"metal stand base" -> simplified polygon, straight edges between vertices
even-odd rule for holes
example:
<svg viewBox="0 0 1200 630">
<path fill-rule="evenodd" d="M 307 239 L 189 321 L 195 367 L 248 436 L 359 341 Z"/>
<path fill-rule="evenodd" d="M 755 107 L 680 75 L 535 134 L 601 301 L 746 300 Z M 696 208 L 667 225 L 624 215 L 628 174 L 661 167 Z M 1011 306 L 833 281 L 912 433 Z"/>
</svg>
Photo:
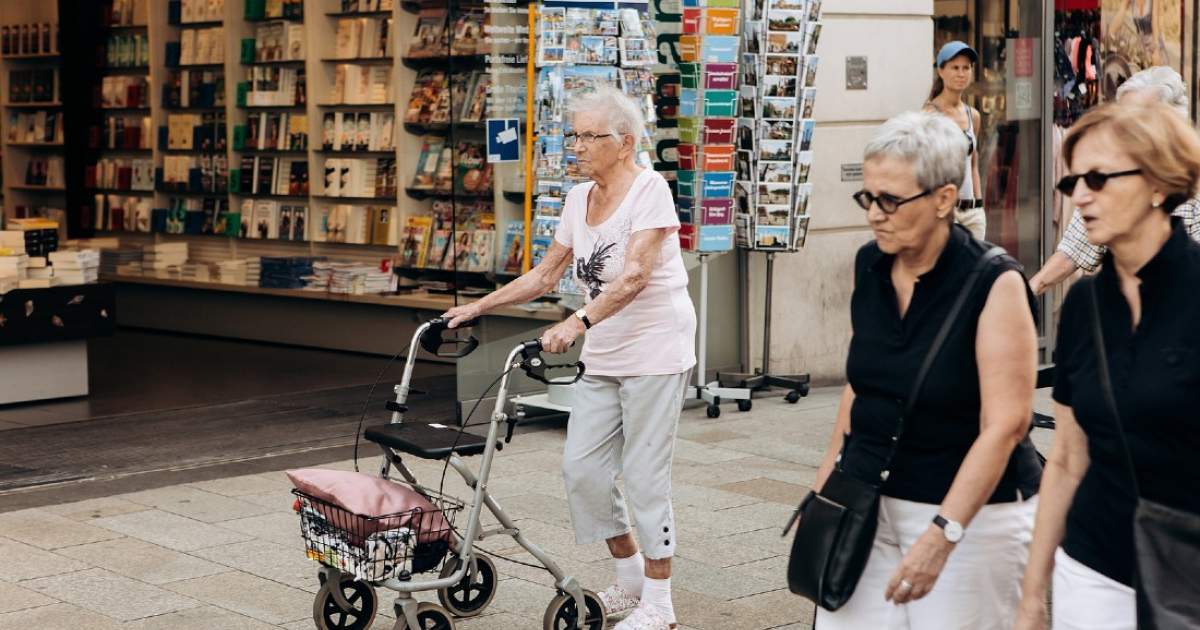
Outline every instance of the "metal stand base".
<svg viewBox="0 0 1200 630">
<path fill-rule="evenodd" d="M 766 274 L 763 353 L 763 364 L 761 370 L 751 374 L 729 373 L 718 373 L 717 384 L 724 388 L 742 388 L 752 391 L 764 391 L 773 388 L 781 388 L 790 390 L 785 397 L 786 402 L 795 403 L 809 393 L 810 376 L 806 374 L 782 375 L 769 374 L 771 343 L 771 313 L 772 305 L 774 253 L 768 251 L 766 262 Z"/>
<path fill-rule="evenodd" d="M 717 381 L 706 382 L 707 320 L 708 290 L 708 257 L 712 254 L 698 253 L 701 275 L 698 321 L 698 346 L 696 372 L 696 384 L 689 387 L 689 398 L 703 401 L 706 405 L 706 413 L 709 418 L 716 418 L 720 416 L 720 404 L 725 401 L 736 400 L 739 411 L 749 411 L 752 405 L 751 398 L 752 393 L 750 389 L 738 386 L 724 386 Z"/>
</svg>

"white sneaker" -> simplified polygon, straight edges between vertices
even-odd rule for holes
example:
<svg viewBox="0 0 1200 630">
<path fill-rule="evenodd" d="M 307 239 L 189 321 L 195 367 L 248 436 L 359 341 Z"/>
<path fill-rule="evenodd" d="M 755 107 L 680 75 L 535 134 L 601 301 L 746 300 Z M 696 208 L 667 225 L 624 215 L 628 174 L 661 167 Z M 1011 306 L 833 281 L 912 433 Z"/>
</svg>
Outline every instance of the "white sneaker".
<svg viewBox="0 0 1200 630">
<path fill-rule="evenodd" d="M 614 584 L 606 589 L 598 593 L 597 596 L 603 604 L 610 618 L 621 616 L 635 609 L 640 603 L 640 597 L 629 592 L 619 585 Z"/>
<path fill-rule="evenodd" d="M 638 607 L 627 617 L 616 626 L 613 630 L 671 630 L 671 625 L 669 621 L 656 612 L 647 607 Z"/>
</svg>

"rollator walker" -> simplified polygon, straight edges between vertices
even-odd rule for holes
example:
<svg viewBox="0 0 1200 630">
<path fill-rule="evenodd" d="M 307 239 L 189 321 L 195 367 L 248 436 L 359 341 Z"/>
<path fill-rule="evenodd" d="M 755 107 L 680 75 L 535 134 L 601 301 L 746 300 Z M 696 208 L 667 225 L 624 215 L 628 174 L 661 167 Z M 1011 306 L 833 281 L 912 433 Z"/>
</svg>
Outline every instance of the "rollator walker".
<svg viewBox="0 0 1200 630">
<path fill-rule="evenodd" d="M 378 604 L 374 587 L 379 586 L 397 592 L 394 608 L 397 621 L 391 630 L 454 630 L 456 618 L 479 615 L 495 597 L 499 577 L 493 560 L 475 544 L 497 534 L 511 537 L 553 576 L 558 593 L 550 602 L 543 617 L 543 630 L 604 630 L 607 614 L 596 593 L 584 589 L 574 577 L 566 574 L 544 551 L 528 539 L 487 490 L 494 454 L 503 447 L 499 439 L 500 424 L 508 424 L 503 443 L 511 442 L 516 421 L 505 413 L 510 373 L 519 368 L 535 380 L 550 384 L 549 371 L 570 368 L 574 376 L 553 383 L 577 381 L 583 374 L 583 364 L 553 365 L 543 360 L 540 340 L 525 341 L 508 354 L 485 437 L 442 425 L 404 419 L 418 345 L 439 357 L 462 358 L 479 346 L 477 338 L 443 338 L 450 320 L 438 318 L 421 325 L 413 335 L 400 384 L 394 387 L 395 398 L 385 404 L 392 413 L 391 423 L 367 427 L 364 437 L 380 447 L 384 455 L 379 477 L 408 487 L 430 501 L 445 520 L 439 519 L 443 541 L 431 541 L 439 532 L 430 530 L 433 514 L 413 512 L 379 517 L 396 523 L 401 518 L 408 526 L 392 540 L 380 542 L 392 534 L 367 535 L 381 521 L 353 514 L 296 490 L 299 503 L 315 508 L 301 511 L 301 520 L 323 521 L 314 528 L 310 522 L 302 526 L 309 557 L 322 562 L 319 574 L 321 587 L 314 600 L 314 620 L 319 630 L 366 630 L 373 622 Z M 467 504 L 419 483 L 402 458 L 406 456 L 447 462 L 474 492 Z M 415 600 L 414 593 L 437 590 L 440 605 Z M 486 507 L 500 525 L 485 530 L 481 524 L 481 512 Z M 453 526 L 454 516 L 465 507 L 468 521 L 462 530 Z M 482 455 L 477 474 L 468 465 L 465 458 Z M 338 535 L 337 549 L 330 549 L 329 529 Z M 446 345 L 457 346 L 450 352 L 442 352 Z"/>
</svg>

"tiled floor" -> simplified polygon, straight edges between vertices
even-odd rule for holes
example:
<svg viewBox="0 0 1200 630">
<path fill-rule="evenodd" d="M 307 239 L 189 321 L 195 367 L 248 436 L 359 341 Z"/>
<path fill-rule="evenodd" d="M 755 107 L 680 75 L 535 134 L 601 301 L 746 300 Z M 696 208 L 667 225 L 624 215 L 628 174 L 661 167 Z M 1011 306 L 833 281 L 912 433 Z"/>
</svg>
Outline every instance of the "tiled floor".
<svg viewBox="0 0 1200 630">
<path fill-rule="evenodd" d="M 190 630 L 309 629 L 317 566 L 304 557 L 287 480 L 280 471 L 163 487 L 127 494 L 0 514 L 0 630 Z M 683 630 L 753 630 L 810 628 L 813 607 L 785 589 L 787 541 L 778 534 L 795 503 L 807 491 L 832 427 L 839 390 L 822 389 L 793 406 L 776 397 L 757 399 L 752 412 L 738 413 L 728 406 L 720 419 L 706 419 L 702 406 L 684 411 L 674 465 L 674 499 L 680 538 L 673 582 L 677 613 Z M 523 434 L 496 457 L 490 487 L 526 534 L 591 589 L 604 588 L 612 578 L 612 566 L 604 545 L 574 545 L 559 468 L 563 428 Z M 470 630 L 536 630 L 554 593 L 548 573 L 500 561 L 501 582 L 495 599 L 481 617 L 459 621 L 458 627 Z M 507 539 L 496 537 L 480 546 L 500 555 L 528 562 L 531 558 Z M 414 468 L 419 478 L 435 484 L 441 465 L 420 461 Z M 391 628 L 390 597 L 383 592 L 375 628 Z M 448 483 L 449 494 L 467 496 L 461 483 Z M 1049 432 L 1041 431 L 1034 437 L 1044 449 Z M 327 466 L 348 470 L 353 462 L 337 461 Z M 372 459 L 362 469 L 375 470 Z M 420 599 L 437 601 L 429 592 Z"/>
<path fill-rule="evenodd" d="M 311 613 L 317 566 L 304 557 L 287 480 L 280 471 L 182 485 L 0 514 L 0 629 L 217 629 L 314 628 Z M 676 455 L 674 499 L 680 535 L 673 582 L 678 616 L 684 630 L 797 629 L 810 627 L 812 606 L 787 592 L 784 581 L 787 541 L 778 535 L 795 502 L 806 492 L 831 427 L 837 390 L 818 390 L 796 406 L 775 397 L 756 400 L 753 412 L 739 413 L 727 406 L 721 419 L 706 419 L 702 406 L 684 411 Z M 574 543 L 559 468 L 564 428 L 522 434 L 495 459 L 491 488 L 525 533 L 591 589 L 604 588 L 612 578 L 611 562 L 603 545 L 578 546 Z M 483 630 L 537 629 L 554 592 L 549 573 L 498 560 L 501 580 L 496 598 L 481 617 L 458 621 L 459 628 Z M 525 562 L 532 559 L 505 537 L 482 543 L 490 551 Z M 381 592 L 382 604 L 374 628 L 392 628 L 391 597 Z M 418 477 L 435 483 L 442 466 L 422 461 L 415 467 Z M 465 497 L 465 488 L 448 480 L 447 491 Z M 353 462 L 339 461 L 328 466 L 349 469 Z M 421 599 L 436 602 L 436 595 L 428 592 Z M 362 469 L 375 470 L 374 459 Z"/>
</svg>

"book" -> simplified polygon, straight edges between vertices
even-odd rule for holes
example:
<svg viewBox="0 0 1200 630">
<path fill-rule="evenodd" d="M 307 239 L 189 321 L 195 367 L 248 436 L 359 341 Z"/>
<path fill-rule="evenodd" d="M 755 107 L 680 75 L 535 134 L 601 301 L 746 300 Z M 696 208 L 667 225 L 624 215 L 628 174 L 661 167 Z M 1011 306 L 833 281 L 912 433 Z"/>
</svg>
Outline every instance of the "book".
<svg viewBox="0 0 1200 630">
<path fill-rule="evenodd" d="M 435 186 L 435 179 L 444 145 L 444 138 L 437 136 L 425 136 L 422 140 L 421 150 L 417 160 L 417 166 L 411 185 L 413 189 L 432 190 Z"/>
<path fill-rule="evenodd" d="M 522 270 L 524 247 L 524 226 L 523 221 L 510 221 L 507 225 L 504 237 L 504 245 L 500 252 L 501 256 L 498 267 L 504 274 L 520 274 Z"/>
<path fill-rule="evenodd" d="M 407 57 L 425 57 L 444 56 L 449 53 L 447 42 L 447 12 L 443 9 L 422 9 L 418 15 L 416 27 L 407 52 Z"/>
<path fill-rule="evenodd" d="M 401 259 L 403 266 L 410 268 L 425 268 L 430 235 L 432 228 L 432 218 L 428 216 L 414 216 L 407 219 L 402 246 Z"/>
<path fill-rule="evenodd" d="M 478 229 L 473 232 L 470 251 L 466 267 L 466 271 L 479 272 L 492 271 L 495 257 L 495 231 L 490 229 Z"/>
<path fill-rule="evenodd" d="M 443 268 L 446 255 L 452 240 L 452 232 L 449 230 L 437 230 L 432 233 L 428 254 L 423 267 L 436 269 Z"/>
</svg>

